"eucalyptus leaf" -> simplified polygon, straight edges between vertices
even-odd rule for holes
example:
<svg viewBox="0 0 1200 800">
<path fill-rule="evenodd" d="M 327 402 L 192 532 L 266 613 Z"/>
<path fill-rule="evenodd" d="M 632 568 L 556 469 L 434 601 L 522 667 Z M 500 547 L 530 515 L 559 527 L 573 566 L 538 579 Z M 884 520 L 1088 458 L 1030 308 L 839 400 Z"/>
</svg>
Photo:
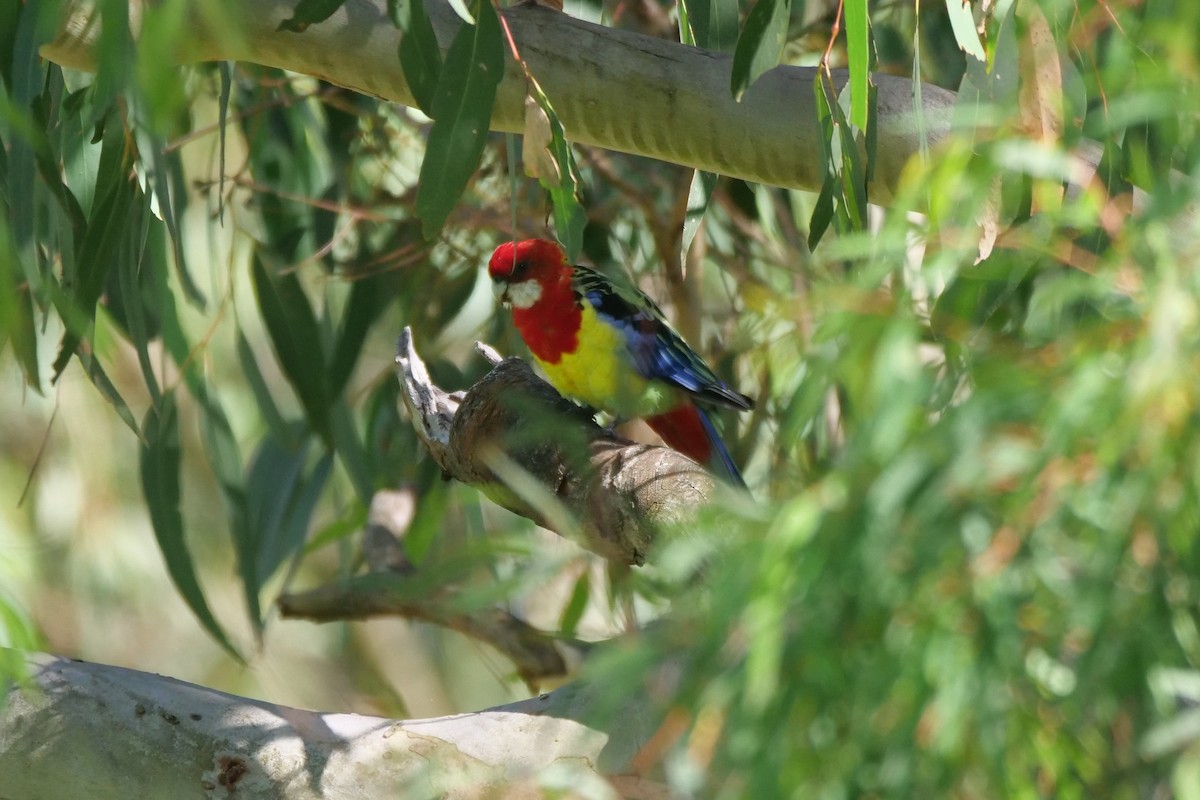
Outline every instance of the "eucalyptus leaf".
<svg viewBox="0 0 1200 800">
<path fill-rule="evenodd" d="M 270 275 L 261 257 L 255 256 L 253 267 L 253 277 L 260 310 L 281 368 L 295 391 L 314 431 L 331 447 L 333 440 L 330 415 L 332 401 L 330 387 L 326 379 L 327 367 L 316 317 L 297 276 L 292 271 Z"/>
<path fill-rule="evenodd" d="M 851 102 L 850 123 L 860 130 L 866 130 L 868 122 L 869 102 L 868 87 L 872 65 L 870 24 L 868 14 L 868 0 L 844 0 L 844 11 L 846 27 L 847 54 L 850 77 L 850 98 Z"/>
<path fill-rule="evenodd" d="M 180 479 L 181 453 L 177 411 L 174 394 L 166 394 L 159 406 L 150 408 L 144 420 L 140 462 L 141 482 L 153 529 L 172 581 L 201 624 L 229 654 L 240 661 L 241 657 L 210 610 L 197 577 L 194 562 L 186 542 L 180 505 L 182 498 Z"/>
<path fill-rule="evenodd" d="M 460 26 L 448 51 L 432 104 L 434 118 L 420 172 L 416 208 L 427 240 L 438 234 L 469 181 L 480 159 L 487 136 L 497 87 L 505 69 L 499 22 L 490 0 L 479 0 L 475 5 L 476 24 Z"/>
<path fill-rule="evenodd" d="M 407 83 L 419 108 L 429 116 L 434 116 L 434 98 L 442 70 L 442 53 L 431 22 L 428 17 L 422 0 L 388 0 L 388 10 L 393 22 L 402 32 L 399 54 L 400 65 Z"/>
<path fill-rule="evenodd" d="M 735 100 L 740 101 L 751 84 L 766 71 L 778 66 L 786 43 L 790 20 L 791 0 L 757 0 L 747 16 L 735 47 L 731 75 L 731 90 Z"/>
</svg>

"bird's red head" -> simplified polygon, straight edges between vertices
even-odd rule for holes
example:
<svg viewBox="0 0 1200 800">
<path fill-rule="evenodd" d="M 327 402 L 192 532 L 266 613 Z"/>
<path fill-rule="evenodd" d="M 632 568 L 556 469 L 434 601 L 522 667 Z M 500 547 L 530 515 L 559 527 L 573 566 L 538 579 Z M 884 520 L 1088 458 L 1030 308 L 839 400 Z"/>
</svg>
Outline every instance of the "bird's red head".
<svg viewBox="0 0 1200 800">
<path fill-rule="evenodd" d="M 562 249 L 555 242 L 541 239 L 531 239 L 518 242 L 507 242 L 496 248 L 489 262 L 489 274 L 500 290 L 500 300 L 517 308 L 529 308 L 542 298 L 545 289 L 560 282 L 569 272 Z"/>
</svg>

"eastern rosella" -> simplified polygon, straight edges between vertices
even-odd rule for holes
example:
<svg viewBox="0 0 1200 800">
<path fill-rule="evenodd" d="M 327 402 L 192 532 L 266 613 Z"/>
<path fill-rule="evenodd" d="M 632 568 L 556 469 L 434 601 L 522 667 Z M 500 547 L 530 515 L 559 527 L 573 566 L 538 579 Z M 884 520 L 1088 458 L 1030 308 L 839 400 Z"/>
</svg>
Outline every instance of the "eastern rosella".
<svg viewBox="0 0 1200 800">
<path fill-rule="evenodd" d="M 652 300 L 634 287 L 620 287 L 591 268 L 570 265 L 560 247 L 552 241 L 534 239 L 499 245 L 489 261 L 489 272 L 502 303 L 511 306 L 515 327 L 556 390 L 623 419 L 641 417 L 668 444 L 733 483 L 744 486 L 742 477 L 703 407 L 722 406 L 745 411 L 753 407 L 752 399 L 729 388 L 682 339 Z"/>
</svg>

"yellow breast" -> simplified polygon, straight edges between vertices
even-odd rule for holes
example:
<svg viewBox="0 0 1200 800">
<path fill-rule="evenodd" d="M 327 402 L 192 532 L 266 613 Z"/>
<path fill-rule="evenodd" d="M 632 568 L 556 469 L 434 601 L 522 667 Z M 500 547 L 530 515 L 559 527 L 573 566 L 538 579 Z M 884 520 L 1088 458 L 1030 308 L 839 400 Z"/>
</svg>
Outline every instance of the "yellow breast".
<svg viewBox="0 0 1200 800">
<path fill-rule="evenodd" d="M 564 353 L 558 363 L 549 363 L 535 358 L 551 383 L 559 392 L 596 408 L 623 418 L 646 416 L 661 412 L 669 405 L 665 387 L 655 386 L 638 375 L 625 357 L 626 344 L 620 331 L 600 320 L 591 305 L 584 302 L 577 346 L 574 352 Z"/>
</svg>

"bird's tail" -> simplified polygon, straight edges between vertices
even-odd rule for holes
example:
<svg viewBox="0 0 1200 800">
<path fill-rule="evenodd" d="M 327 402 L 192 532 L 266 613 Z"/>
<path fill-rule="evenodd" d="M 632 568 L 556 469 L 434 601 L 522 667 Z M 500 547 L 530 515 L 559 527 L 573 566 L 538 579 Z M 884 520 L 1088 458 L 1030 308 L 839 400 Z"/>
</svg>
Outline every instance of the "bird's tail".
<svg viewBox="0 0 1200 800">
<path fill-rule="evenodd" d="M 663 414 L 646 418 L 646 422 L 668 445 L 700 463 L 706 465 L 710 471 L 733 485 L 745 488 L 745 483 L 738 469 L 706 412 L 692 403 L 687 403 Z"/>
</svg>

